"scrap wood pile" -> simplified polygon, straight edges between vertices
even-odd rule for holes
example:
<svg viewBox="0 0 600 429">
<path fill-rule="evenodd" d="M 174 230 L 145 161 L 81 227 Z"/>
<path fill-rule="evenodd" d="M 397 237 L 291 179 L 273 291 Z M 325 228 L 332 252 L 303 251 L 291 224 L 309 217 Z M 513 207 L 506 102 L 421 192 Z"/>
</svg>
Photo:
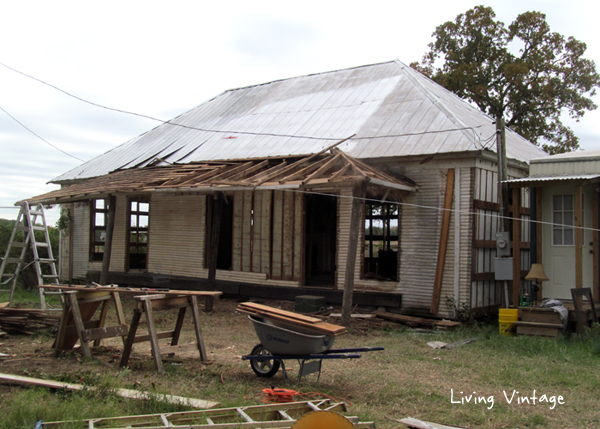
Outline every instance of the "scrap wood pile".
<svg viewBox="0 0 600 429">
<path fill-rule="evenodd" d="M 289 325 L 295 325 L 302 328 L 308 328 L 314 331 L 328 335 L 341 335 L 347 332 L 345 327 L 325 322 L 319 318 L 308 316 L 293 312 L 279 309 L 272 307 L 250 302 L 238 304 L 237 310 L 242 313 L 282 321 Z"/>
<path fill-rule="evenodd" d="M 13 307 L 0 308 L 0 329 L 6 333 L 15 334 L 24 334 L 29 335 L 34 333 L 32 331 L 55 328 L 58 324 L 60 320 L 60 315 L 51 315 L 47 311 L 36 309 Z"/>
<path fill-rule="evenodd" d="M 440 329 L 451 330 L 461 325 L 459 324 L 461 323 L 453 321 L 434 319 L 419 317 L 405 315 L 387 312 L 383 308 L 379 308 L 374 314 L 378 317 L 383 319 L 405 324 L 412 327 L 436 327 Z"/>
</svg>

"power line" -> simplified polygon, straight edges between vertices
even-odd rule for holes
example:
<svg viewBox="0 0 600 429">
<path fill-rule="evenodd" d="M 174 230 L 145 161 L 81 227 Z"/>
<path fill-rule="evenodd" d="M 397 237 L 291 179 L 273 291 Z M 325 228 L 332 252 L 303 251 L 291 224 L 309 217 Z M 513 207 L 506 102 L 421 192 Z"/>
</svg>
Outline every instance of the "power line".
<svg viewBox="0 0 600 429">
<path fill-rule="evenodd" d="M 234 134 L 275 137 L 297 138 L 313 140 L 334 141 L 340 140 L 343 138 L 331 137 L 304 136 L 291 134 L 263 133 L 246 131 L 220 130 L 196 127 L 177 123 L 170 120 L 167 121 L 147 115 L 120 109 L 107 106 L 87 100 L 71 93 L 45 81 L 13 68 L 1 62 L 0 65 L 8 69 L 52 88 L 68 96 L 90 105 L 115 112 L 127 114 L 159 122 L 165 124 L 199 131 L 228 134 Z M 379 136 L 366 136 L 352 138 L 356 140 L 376 139 L 385 138 L 405 137 L 431 134 L 438 134 L 457 131 L 474 130 L 485 126 L 482 124 L 474 127 L 464 127 L 447 129 L 443 130 L 427 131 L 412 133 L 395 134 Z"/>
<path fill-rule="evenodd" d="M 25 129 L 32 134 L 42 141 L 50 146 L 66 155 L 82 162 L 86 162 L 84 160 L 73 155 L 63 150 L 49 142 L 29 128 L 0 106 L 0 110 L 1 110 L 8 116 Z"/>
<path fill-rule="evenodd" d="M 399 206 L 406 206 L 440 211 L 441 212 L 449 212 L 464 215 L 471 215 L 489 217 L 495 217 L 498 219 L 516 220 L 522 222 L 562 227 L 562 228 L 577 229 L 585 230 L 595 232 L 600 232 L 600 229 L 591 228 L 589 227 L 569 225 L 543 221 L 538 220 L 517 218 L 509 216 L 504 216 L 494 213 L 484 213 L 462 210 L 450 209 L 434 206 L 430 206 L 412 203 L 391 201 L 387 201 L 388 203 L 395 204 Z M 367 202 L 382 204 L 382 200 L 363 197 L 350 196 L 346 196 L 338 194 L 332 194 L 324 192 L 307 191 L 295 189 L 282 189 L 283 191 L 326 196 L 349 199 L 356 199 Z"/>
</svg>

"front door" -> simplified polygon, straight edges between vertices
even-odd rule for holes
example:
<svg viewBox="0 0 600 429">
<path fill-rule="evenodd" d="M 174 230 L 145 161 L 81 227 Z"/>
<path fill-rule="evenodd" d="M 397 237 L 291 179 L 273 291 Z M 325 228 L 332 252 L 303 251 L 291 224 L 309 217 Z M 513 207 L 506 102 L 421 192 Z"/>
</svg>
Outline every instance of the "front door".
<svg viewBox="0 0 600 429">
<path fill-rule="evenodd" d="M 564 185 L 543 189 L 543 232 L 542 236 L 543 244 L 543 264 L 545 272 L 549 280 L 542 283 L 543 297 L 567 300 L 572 299 L 570 290 L 576 287 L 575 282 L 576 275 L 575 268 L 575 229 L 573 228 L 575 219 L 575 203 L 573 186 Z M 583 234 L 582 260 L 583 264 L 583 287 L 592 287 L 592 257 L 591 251 L 592 233 L 589 229 L 584 229 Z M 583 196 L 583 226 L 590 229 L 592 220 L 591 193 L 592 187 L 584 187 Z"/>
</svg>

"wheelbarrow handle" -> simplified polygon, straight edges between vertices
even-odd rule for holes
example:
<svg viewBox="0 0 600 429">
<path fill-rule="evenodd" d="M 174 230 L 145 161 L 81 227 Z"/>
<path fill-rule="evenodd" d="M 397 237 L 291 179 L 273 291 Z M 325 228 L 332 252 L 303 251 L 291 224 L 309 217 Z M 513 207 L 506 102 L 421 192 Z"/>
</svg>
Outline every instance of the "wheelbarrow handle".
<svg viewBox="0 0 600 429">
<path fill-rule="evenodd" d="M 350 353 L 361 352 L 376 351 L 380 351 L 384 350 L 384 347 L 366 347 L 362 348 L 357 348 L 335 349 L 330 349 L 324 352 L 322 352 L 323 354 L 336 353 Z"/>
</svg>

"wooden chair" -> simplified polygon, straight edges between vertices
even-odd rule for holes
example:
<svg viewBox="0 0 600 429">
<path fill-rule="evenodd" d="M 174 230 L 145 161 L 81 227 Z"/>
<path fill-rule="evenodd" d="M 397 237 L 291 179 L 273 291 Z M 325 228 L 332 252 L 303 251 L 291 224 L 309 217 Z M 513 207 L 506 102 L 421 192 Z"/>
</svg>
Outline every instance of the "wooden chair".
<svg viewBox="0 0 600 429">
<path fill-rule="evenodd" d="M 200 321 L 196 295 L 168 295 L 160 294 L 134 297 L 139 302 L 135 309 L 127 338 L 125 344 L 120 364 L 121 368 L 127 366 L 134 343 L 146 341 L 150 341 L 155 366 L 158 371 L 163 371 L 162 355 L 183 351 L 198 350 L 202 361 L 207 361 L 207 355 L 200 327 Z M 175 327 L 172 331 L 157 332 L 153 315 L 154 311 L 168 310 L 169 309 L 180 309 Z M 194 324 L 196 343 L 181 346 L 177 346 L 187 308 L 191 309 Z M 143 312 L 145 313 L 148 327 L 148 335 L 135 336 Z M 171 338 L 171 346 L 159 347 L 158 339 Z"/>
</svg>

